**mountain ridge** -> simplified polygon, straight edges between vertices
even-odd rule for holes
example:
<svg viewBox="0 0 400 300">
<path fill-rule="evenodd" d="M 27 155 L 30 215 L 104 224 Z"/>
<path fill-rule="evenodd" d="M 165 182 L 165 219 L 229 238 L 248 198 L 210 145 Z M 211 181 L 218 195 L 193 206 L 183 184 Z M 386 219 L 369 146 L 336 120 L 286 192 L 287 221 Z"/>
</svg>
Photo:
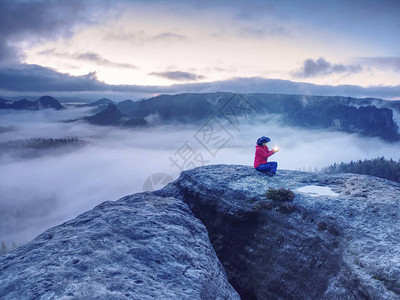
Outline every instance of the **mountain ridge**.
<svg viewBox="0 0 400 300">
<path fill-rule="evenodd" d="M 0 101 L 0 109 L 5 109 L 26 110 L 39 110 L 51 108 L 58 110 L 65 109 L 65 108 L 59 101 L 54 98 L 50 96 L 41 96 L 40 98 L 35 101 L 31 101 L 26 99 L 19 100 L 11 102 Z"/>
<path fill-rule="evenodd" d="M 195 123 L 203 122 L 208 119 L 216 116 L 228 118 L 230 123 L 235 115 L 248 116 L 246 115 L 257 116 L 279 115 L 283 125 L 296 126 L 313 129 L 327 129 L 359 134 L 365 136 L 377 136 L 389 141 L 396 141 L 400 140 L 399 128 L 395 121 L 393 112 L 400 114 L 400 103 L 371 98 L 360 99 L 347 97 L 314 96 L 258 93 L 240 94 L 225 92 L 199 94 L 195 93 L 188 93 L 172 95 L 161 95 L 151 98 L 135 102 L 126 100 L 123 104 L 116 104 L 120 111 L 130 117 L 143 118 L 157 116 L 162 122 Z"/>
</svg>

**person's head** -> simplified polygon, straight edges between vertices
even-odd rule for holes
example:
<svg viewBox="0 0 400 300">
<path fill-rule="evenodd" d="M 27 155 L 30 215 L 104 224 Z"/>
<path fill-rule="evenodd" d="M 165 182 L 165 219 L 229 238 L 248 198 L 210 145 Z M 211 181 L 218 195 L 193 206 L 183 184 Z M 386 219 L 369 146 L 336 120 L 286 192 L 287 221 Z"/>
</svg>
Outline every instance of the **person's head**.
<svg viewBox="0 0 400 300">
<path fill-rule="evenodd" d="M 267 143 L 271 141 L 268 137 L 263 136 L 261 137 L 257 140 L 257 145 L 261 146 L 265 146 Z"/>
</svg>

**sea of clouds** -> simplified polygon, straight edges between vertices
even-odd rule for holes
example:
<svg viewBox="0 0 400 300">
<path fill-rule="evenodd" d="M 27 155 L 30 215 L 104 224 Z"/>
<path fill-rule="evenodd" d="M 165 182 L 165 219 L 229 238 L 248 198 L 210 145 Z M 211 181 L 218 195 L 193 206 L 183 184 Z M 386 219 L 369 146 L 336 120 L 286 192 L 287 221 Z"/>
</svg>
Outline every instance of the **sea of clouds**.
<svg viewBox="0 0 400 300">
<path fill-rule="evenodd" d="M 205 164 L 239 164 L 253 166 L 255 143 L 258 137 L 265 135 L 271 138 L 271 146 L 278 144 L 281 150 L 269 159 L 278 162 L 279 168 L 284 169 L 315 171 L 336 162 L 373 158 L 383 156 L 397 160 L 400 143 L 388 143 L 378 138 L 368 138 L 350 134 L 331 131 L 309 130 L 285 126 L 277 117 L 259 116 L 247 120 L 243 118 L 234 126 L 219 116 L 195 125 L 172 124 L 133 129 L 91 125 L 84 121 L 66 123 L 62 120 L 79 118 L 92 113 L 90 108 L 69 108 L 65 110 L 18 111 L 0 110 L 0 143 L 36 137 L 49 138 L 76 137 L 83 139 L 88 142 L 83 146 L 69 147 L 53 150 L 39 150 L 29 157 L 23 156 L 19 150 L 8 151 L 0 153 L 0 242 L 4 241 L 9 246 L 14 242 L 19 245 L 27 242 L 50 227 L 60 224 L 92 208 L 103 201 L 116 200 L 124 196 L 142 191 L 161 188 L 165 182 L 178 177 L 181 170 Z"/>
</svg>

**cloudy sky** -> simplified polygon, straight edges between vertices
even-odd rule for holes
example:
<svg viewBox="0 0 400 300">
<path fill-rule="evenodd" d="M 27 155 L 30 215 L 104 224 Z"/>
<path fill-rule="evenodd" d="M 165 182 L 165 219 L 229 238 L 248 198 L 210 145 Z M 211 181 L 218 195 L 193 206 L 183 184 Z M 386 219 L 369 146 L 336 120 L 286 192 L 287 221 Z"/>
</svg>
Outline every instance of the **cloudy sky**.
<svg viewBox="0 0 400 300">
<path fill-rule="evenodd" d="M 0 97 L 15 96 L 78 96 L 85 99 L 107 97 L 114 100 L 133 99 L 166 93 L 225 91 L 316 94 L 322 95 L 369 96 L 400 100 L 400 1 L 381 0 L 347 1 L 231 1 L 17 1 L 0 0 Z M 59 121 L 92 114 L 89 108 L 71 108 L 61 111 L 0 111 L 0 143 L 34 137 L 79 137 L 89 142 L 85 147 L 39 152 L 27 159 L 22 151 L 0 152 L 0 209 L 1 213 L 0 241 L 24 243 L 51 226 L 57 225 L 107 200 L 115 200 L 126 195 L 142 191 L 148 178 L 161 173 L 176 179 L 180 170 L 171 164 L 171 159 L 186 142 L 200 149 L 194 137 L 198 126 L 170 126 L 144 129 L 140 131 L 98 127 L 82 122 L 63 123 Z M 302 130 L 278 125 L 278 121 L 263 115 L 267 119 L 253 120 L 255 124 L 244 124 L 240 131 L 232 131 L 232 141 L 212 157 L 205 157 L 207 164 L 236 164 L 253 165 L 255 138 L 266 134 L 283 149 L 274 158 L 282 169 L 315 170 L 336 162 L 380 157 L 398 159 L 399 142 L 390 144 L 376 138 L 364 138 L 344 133 Z"/>
<path fill-rule="evenodd" d="M 310 93 L 345 94 L 363 96 L 378 96 L 390 99 L 400 99 L 400 17 L 400 1 L 394 0 L 282 1 L 176 1 L 7 1 L 0 1 L 0 95 L 39 93 L 111 93 L 130 95 L 172 93 L 184 91 L 239 90 L 244 91 L 285 92 L 286 82 L 270 80 L 289 80 L 295 82 L 322 85 L 318 90 L 311 89 Z M 287 89 L 288 94 L 299 91 Z M 341 86 L 331 91 L 332 86 Z"/>
</svg>

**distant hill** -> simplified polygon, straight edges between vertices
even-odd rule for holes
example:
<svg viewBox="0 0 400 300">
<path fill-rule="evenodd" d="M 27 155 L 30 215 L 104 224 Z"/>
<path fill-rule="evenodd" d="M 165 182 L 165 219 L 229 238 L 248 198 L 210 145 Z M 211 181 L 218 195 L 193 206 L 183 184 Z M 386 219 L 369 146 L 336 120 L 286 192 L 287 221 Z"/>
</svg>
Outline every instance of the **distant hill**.
<svg viewBox="0 0 400 300">
<path fill-rule="evenodd" d="M 48 96 L 43 96 L 38 99 L 39 100 L 33 101 L 32 101 L 25 99 L 20 100 L 9 103 L 6 103 L 2 101 L 0 101 L 0 109 L 5 109 L 26 110 L 38 110 L 52 108 L 57 110 L 64 109 L 64 106 L 61 105 L 59 101 L 52 97 Z"/>
<path fill-rule="evenodd" d="M 103 98 L 88 104 L 88 106 L 93 106 L 104 105 L 108 105 L 110 103 L 115 104 L 115 102 L 107 98 Z"/>
<path fill-rule="evenodd" d="M 111 103 L 114 104 L 115 104 L 115 102 L 107 98 L 103 98 L 96 101 L 90 103 L 77 105 L 77 106 L 82 107 L 91 107 L 102 106 L 106 106 Z"/>
<path fill-rule="evenodd" d="M 96 114 L 103 111 L 104 110 L 106 110 L 108 106 L 108 104 L 116 104 L 115 102 L 107 98 L 102 98 L 93 102 L 82 104 L 73 104 L 73 106 L 80 107 L 92 107 L 93 109 L 91 112 L 95 114 Z"/>
<path fill-rule="evenodd" d="M 392 102 L 374 98 L 368 98 L 360 99 L 348 97 L 342 97 L 295 95 L 255 93 L 251 94 L 238 94 L 222 92 L 201 94 L 191 93 L 172 95 L 161 95 L 145 100 L 135 102 L 131 101 L 126 101 L 118 106 L 121 112 L 131 117 L 137 117 L 144 118 L 151 115 L 158 115 L 163 122 L 171 122 L 194 123 L 205 120 L 214 116 L 223 116 L 233 119 L 234 110 L 248 113 L 251 117 L 272 114 L 279 115 L 285 125 L 297 126 L 305 128 L 327 129 L 356 133 L 367 136 L 377 136 L 390 141 L 399 140 L 398 127 L 393 118 L 393 110 L 400 113 L 400 101 Z"/>
<path fill-rule="evenodd" d="M 125 114 L 120 112 L 115 104 L 109 103 L 106 109 L 92 116 L 82 118 L 92 124 L 99 125 L 106 125 L 123 126 L 132 127 L 143 126 L 147 124 L 144 118 L 138 117 L 129 117 Z"/>
<path fill-rule="evenodd" d="M 134 101 L 133 101 L 129 99 L 119 102 L 116 104 L 118 108 L 121 112 L 123 112 L 127 114 L 130 114 L 134 113 L 137 107 L 137 106 Z"/>
<path fill-rule="evenodd" d="M 43 96 L 33 103 L 37 102 L 39 109 L 43 109 L 52 108 L 59 110 L 57 109 L 62 109 L 64 108 L 60 103 L 59 101 L 52 97 L 48 96 Z"/>
</svg>

